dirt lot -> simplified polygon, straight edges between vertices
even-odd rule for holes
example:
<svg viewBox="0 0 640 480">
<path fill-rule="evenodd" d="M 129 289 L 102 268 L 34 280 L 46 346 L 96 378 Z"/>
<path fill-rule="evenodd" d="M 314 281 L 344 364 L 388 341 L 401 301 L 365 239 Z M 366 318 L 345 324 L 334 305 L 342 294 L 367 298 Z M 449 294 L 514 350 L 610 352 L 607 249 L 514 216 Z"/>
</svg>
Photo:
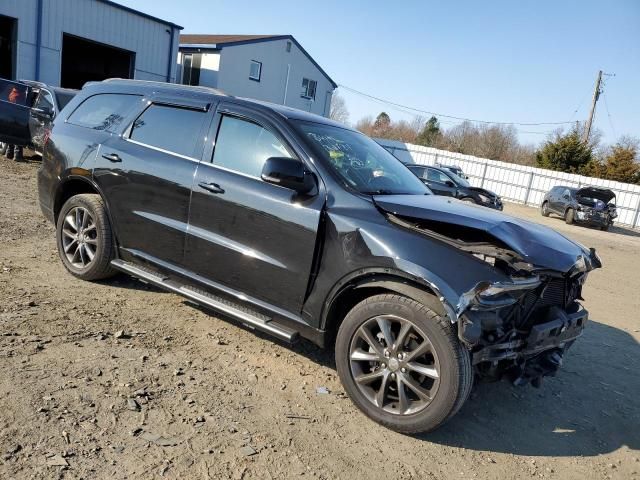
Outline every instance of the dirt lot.
<svg viewBox="0 0 640 480">
<path fill-rule="evenodd" d="M 56 254 L 53 227 L 42 218 L 37 203 L 34 159 L 20 165 L 0 158 L 0 478 L 300 478 L 418 478 L 422 479 L 479 478 L 640 478 L 640 322 L 640 233 L 615 227 L 611 232 L 567 226 L 558 218 L 545 219 L 534 209 L 507 204 L 507 212 L 552 226 L 581 243 L 596 247 L 606 267 L 591 274 L 584 294 L 593 322 L 571 351 L 559 376 L 546 380 L 541 389 L 513 387 L 506 383 L 478 385 L 459 415 L 433 435 L 403 436 L 379 427 L 356 410 L 342 392 L 330 354 L 305 343 L 290 348 L 202 312 L 175 295 L 161 292 L 124 276 L 96 284 L 80 282 L 65 272 Z M 329 394 L 318 393 L 317 387 L 328 387 Z"/>
</svg>

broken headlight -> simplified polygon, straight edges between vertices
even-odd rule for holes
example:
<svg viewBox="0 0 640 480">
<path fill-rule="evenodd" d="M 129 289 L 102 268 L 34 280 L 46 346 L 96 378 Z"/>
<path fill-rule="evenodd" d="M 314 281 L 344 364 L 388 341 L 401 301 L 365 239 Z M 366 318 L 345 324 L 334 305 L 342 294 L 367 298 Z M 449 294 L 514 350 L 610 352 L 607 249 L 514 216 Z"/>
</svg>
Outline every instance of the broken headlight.
<svg viewBox="0 0 640 480">
<path fill-rule="evenodd" d="M 458 316 L 469 308 L 473 310 L 491 310 L 508 306 L 514 304 L 520 297 L 524 293 L 537 287 L 542 283 L 538 276 L 526 278 L 514 278 L 508 282 L 480 282 L 470 290 L 462 295 L 459 302 L 457 310 Z"/>
</svg>

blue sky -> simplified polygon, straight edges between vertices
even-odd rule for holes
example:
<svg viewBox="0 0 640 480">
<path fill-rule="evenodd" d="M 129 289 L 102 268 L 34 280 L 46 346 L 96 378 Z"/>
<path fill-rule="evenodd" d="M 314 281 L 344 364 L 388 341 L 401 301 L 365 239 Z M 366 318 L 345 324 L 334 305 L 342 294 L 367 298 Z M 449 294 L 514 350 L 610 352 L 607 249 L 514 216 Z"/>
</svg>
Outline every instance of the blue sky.
<svg viewBox="0 0 640 480">
<path fill-rule="evenodd" d="M 616 74 L 606 79 L 605 94 L 598 103 L 595 126 L 601 130 L 607 143 L 624 134 L 640 137 L 640 0 L 578 1 L 545 0 L 533 1 L 341 1 L 327 0 L 319 2 L 240 0 L 117 0 L 126 5 L 184 26 L 183 33 L 292 34 L 337 83 L 401 104 L 460 117 L 494 121 L 531 123 L 584 120 L 587 115 L 598 69 Z M 384 109 L 395 119 L 410 119 L 411 115 L 342 90 L 353 122 L 366 115 L 375 115 Z M 518 127 L 521 140 L 530 143 L 542 142 L 553 126 Z"/>
</svg>

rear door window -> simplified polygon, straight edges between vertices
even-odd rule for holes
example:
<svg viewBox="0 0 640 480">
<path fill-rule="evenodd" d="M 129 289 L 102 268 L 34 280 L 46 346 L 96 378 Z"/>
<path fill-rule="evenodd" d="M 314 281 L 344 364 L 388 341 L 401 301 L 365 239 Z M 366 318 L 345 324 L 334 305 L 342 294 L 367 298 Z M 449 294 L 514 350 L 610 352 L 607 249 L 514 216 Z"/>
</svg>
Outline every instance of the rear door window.
<svg viewBox="0 0 640 480">
<path fill-rule="evenodd" d="M 66 122 L 79 126 L 92 129 L 113 131 L 120 127 L 128 112 L 142 97 L 138 95 L 118 94 L 97 94 L 88 98 L 75 109 Z"/>
<path fill-rule="evenodd" d="M 269 157 L 292 157 L 285 145 L 270 131 L 255 123 L 230 116 L 223 116 L 219 129 L 213 159 L 214 165 L 254 177 L 260 178 L 264 164 Z"/>
<path fill-rule="evenodd" d="M 206 122 L 209 117 L 207 111 L 157 104 L 153 104 L 148 108 L 134 121 L 130 135 L 130 139 L 138 143 L 171 153 L 192 158 L 197 158 L 204 142 L 204 134 Z"/>
</svg>

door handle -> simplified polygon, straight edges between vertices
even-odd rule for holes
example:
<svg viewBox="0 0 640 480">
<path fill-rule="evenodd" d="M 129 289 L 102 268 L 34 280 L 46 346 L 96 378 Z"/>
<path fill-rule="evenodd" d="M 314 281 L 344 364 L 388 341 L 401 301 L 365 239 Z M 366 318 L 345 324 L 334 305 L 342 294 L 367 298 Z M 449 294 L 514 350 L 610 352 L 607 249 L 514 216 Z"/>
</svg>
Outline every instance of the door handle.
<svg viewBox="0 0 640 480">
<path fill-rule="evenodd" d="M 121 156 L 120 158 L 118 154 L 112 153 L 110 154 L 103 154 L 102 157 L 112 162 L 122 162 Z"/>
<path fill-rule="evenodd" d="M 198 184 L 201 188 L 211 193 L 216 194 L 224 194 L 225 190 L 215 183 L 206 183 L 202 182 Z"/>
</svg>

